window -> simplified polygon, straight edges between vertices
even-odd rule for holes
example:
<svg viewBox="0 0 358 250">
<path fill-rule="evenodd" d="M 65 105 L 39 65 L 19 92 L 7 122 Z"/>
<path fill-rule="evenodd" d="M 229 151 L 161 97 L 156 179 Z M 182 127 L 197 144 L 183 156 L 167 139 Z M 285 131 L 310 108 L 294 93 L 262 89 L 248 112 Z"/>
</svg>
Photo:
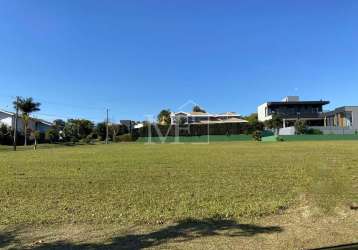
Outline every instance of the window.
<svg viewBox="0 0 358 250">
<path fill-rule="evenodd" d="M 346 121 L 345 123 L 346 127 L 351 127 L 352 125 L 352 112 L 346 112 L 345 115 L 345 121 Z"/>
</svg>

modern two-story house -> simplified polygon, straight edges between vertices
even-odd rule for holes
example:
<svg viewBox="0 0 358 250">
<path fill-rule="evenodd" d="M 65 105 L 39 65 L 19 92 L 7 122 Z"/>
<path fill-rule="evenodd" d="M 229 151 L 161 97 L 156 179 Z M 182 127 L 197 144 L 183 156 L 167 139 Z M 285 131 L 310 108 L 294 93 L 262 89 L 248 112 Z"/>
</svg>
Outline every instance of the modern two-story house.
<svg viewBox="0 0 358 250">
<path fill-rule="evenodd" d="M 299 96 L 286 96 L 283 100 L 279 101 L 273 101 L 267 102 L 259 106 L 257 110 L 258 112 L 258 120 L 262 122 L 272 119 L 273 114 L 277 115 L 283 119 L 283 127 L 293 126 L 296 120 L 304 120 L 308 126 L 325 126 L 325 119 L 323 111 L 323 106 L 329 104 L 329 101 L 317 100 L 319 101 L 300 101 Z"/>
</svg>

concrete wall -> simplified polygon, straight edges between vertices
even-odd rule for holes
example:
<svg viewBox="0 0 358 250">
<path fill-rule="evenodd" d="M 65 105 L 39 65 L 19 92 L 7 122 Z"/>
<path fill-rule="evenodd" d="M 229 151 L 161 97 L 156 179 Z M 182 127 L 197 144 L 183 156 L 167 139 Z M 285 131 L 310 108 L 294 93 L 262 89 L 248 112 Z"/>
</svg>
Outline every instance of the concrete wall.
<svg viewBox="0 0 358 250">
<path fill-rule="evenodd" d="M 324 135 L 325 134 L 343 135 L 346 134 L 355 134 L 357 130 L 358 133 L 358 129 L 351 128 L 347 128 L 335 127 L 331 126 L 333 127 L 309 127 L 313 129 L 318 129 L 322 131 Z"/>
<path fill-rule="evenodd" d="M 284 128 L 281 128 L 279 131 L 279 135 L 295 135 L 295 127 L 288 127 Z"/>
<path fill-rule="evenodd" d="M 358 108 L 354 108 L 353 110 L 352 108 L 352 127 L 353 129 L 357 129 L 358 131 Z"/>
</svg>

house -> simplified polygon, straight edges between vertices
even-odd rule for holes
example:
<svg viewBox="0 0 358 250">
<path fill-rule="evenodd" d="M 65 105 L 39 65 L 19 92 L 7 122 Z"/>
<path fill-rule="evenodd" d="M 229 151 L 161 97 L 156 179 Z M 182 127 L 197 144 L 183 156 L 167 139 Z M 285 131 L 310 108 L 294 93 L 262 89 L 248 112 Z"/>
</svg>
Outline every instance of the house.
<svg viewBox="0 0 358 250">
<path fill-rule="evenodd" d="M 324 122 L 325 120 L 324 126 L 327 127 L 348 128 L 355 130 L 358 130 L 358 106 L 344 106 L 342 107 L 336 108 L 335 110 L 327 112 L 324 113 Z"/>
<path fill-rule="evenodd" d="M 30 118 L 29 125 L 28 123 L 28 128 L 34 131 L 45 132 L 52 126 L 52 123 L 41 119 L 34 118 Z M 0 110 L 0 124 L 4 124 L 10 127 L 14 128 L 15 122 L 15 113 L 2 110 Z M 25 132 L 24 131 L 24 125 L 22 117 L 18 117 L 17 124 L 17 131 L 21 133 Z"/>
<path fill-rule="evenodd" d="M 188 125 L 195 124 L 213 124 L 242 123 L 246 123 L 247 121 L 243 119 L 242 119 L 240 115 L 234 112 L 229 112 L 218 114 L 213 114 L 205 112 L 174 112 L 170 113 L 171 125 L 182 124 Z"/>
<path fill-rule="evenodd" d="M 317 100 L 319 101 L 300 101 L 299 96 L 286 96 L 283 100 L 279 101 L 275 101 L 267 102 L 259 106 L 257 110 L 258 112 L 258 120 L 262 122 L 272 119 L 272 115 L 275 114 L 279 116 L 283 119 L 283 127 L 293 126 L 296 120 L 302 120 L 306 122 L 308 126 L 324 126 L 325 116 L 324 118 L 323 107 L 324 105 L 329 104 L 329 101 Z"/>
</svg>

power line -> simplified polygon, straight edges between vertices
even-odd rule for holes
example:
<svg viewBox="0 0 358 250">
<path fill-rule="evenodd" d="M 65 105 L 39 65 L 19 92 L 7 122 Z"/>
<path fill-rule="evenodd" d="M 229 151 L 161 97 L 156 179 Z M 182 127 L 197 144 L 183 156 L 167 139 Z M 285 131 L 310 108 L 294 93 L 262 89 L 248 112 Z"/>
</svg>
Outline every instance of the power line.
<svg viewBox="0 0 358 250">
<path fill-rule="evenodd" d="M 41 104 L 57 105 L 60 106 L 65 106 L 73 108 L 85 109 L 94 110 L 102 110 L 102 111 L 106 109 L 106 107 L 98 107 L 83 105 L 79 105 L 71 103 L 60 102 L 54 101 L 49 101 L 43 98 L 37 98 L 35 99 L 41 102 Z M 17 97 L 14 95 L 5 94 L 1 93 L 0 96 L 10 98 L 10 99 L 14 99 Z"/>
</svg>

